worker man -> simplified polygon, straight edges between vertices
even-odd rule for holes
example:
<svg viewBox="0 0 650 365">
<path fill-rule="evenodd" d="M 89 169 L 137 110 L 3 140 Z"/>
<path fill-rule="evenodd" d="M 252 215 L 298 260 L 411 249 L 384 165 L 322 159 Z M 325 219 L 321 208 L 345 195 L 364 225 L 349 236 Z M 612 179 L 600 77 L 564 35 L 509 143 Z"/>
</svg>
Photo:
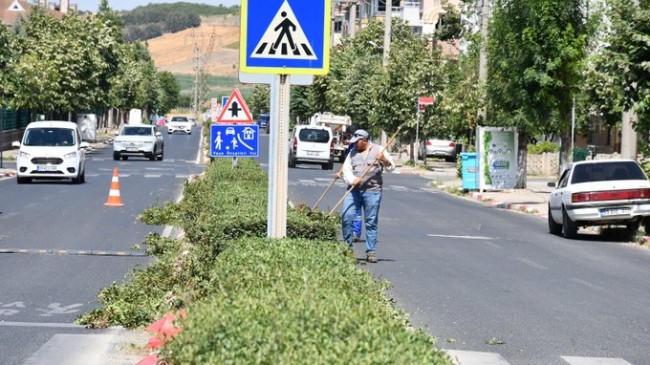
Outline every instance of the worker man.
<svg viewBox="0 0 650 365">
<path fill-rule="evenodd" d="M 366 236 L 366 258 L 369 263 L 377 263 L 376 249 L 378 222 L 378 218 L 382 193 L 383 181 L 382 174 L 385 169 L 388 173 L 395 168 L 395 164 L 390 155 L 384 148 L 369 141 L 369 135 L 367 131 L 359 129 L 354 134 L 350 142 L 356 146 L 348 155 L 343 164 L 342 171 L 344 180 L 352 187 L 350 194 L 354 202 L 353 206 L 362 206 L 364 212 Z M 351 246 L 353 237 L 353 224 L 356 209 L 348 209 L 343 208 L 342 221 L 343 239 Z"/>
</svg>

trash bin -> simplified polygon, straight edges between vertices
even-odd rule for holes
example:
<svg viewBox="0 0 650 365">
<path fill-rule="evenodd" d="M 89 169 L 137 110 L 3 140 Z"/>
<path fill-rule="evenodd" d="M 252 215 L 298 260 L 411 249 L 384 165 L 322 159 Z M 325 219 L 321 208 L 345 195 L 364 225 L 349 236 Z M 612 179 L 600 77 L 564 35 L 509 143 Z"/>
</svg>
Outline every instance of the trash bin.
<svg viewBox="0 0 650 365">
<path fill-rule="evenodd" d="M 473 152 L 464 152 L 460 154 L 461 160 L 461 164 L 462 186 L 464 190 L 477 190 L 478 188 L 477 179 L 478 181 L 478 174 L 477 153 Z"/>
<path fill-rule="evenodd" d="M 574 147 L 572 157 L 573 157 L 572 162 L 582 161 L 586 160 L 589 155 L 590 157 L 590 150 L 587 148 L 575 148 Z"/>
</svg>

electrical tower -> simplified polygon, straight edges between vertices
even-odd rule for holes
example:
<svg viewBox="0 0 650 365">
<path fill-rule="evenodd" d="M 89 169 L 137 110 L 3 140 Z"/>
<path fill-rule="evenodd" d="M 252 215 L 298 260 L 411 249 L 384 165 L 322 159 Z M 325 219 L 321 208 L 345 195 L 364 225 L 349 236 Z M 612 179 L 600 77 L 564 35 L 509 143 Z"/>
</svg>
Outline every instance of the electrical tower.
<svg viewBox="0 0 650 365">
<path fill-rule="evenodd" d="M 208 34 L 202 33 L 197 34 L 197 33 L 194 29 L 190 35 L 192 39 L 194 58 L 194 65 L 193 69 L 195 73 L 195 77 L 193 85 L 192 102 L 191 107 L 195 118 L 198 118 L 199 110 L 201 101 L 203 98 L 203 87 L 206 82 L 206 71 L 211 61 L 213 51 L 216 38 L 217 38 L 216 27 L 212 26 L 212 32 Z M 209 37 L 207 47 L 202 47 L 204 42 L 201 42 L 202 39 Z"/>
</svg>

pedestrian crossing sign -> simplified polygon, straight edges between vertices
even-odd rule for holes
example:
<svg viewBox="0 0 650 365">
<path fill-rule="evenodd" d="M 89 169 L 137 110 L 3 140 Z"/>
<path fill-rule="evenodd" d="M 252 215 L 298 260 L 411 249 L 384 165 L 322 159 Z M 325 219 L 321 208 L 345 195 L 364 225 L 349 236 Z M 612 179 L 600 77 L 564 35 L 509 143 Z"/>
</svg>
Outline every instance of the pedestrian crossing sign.
<svg viewBox="0 0 650 365">
<path fill-rule="evenodd" d="M 330 26 L 331 0 L 306 1 L 302 0 L 241 0 L 240 62 L 240 70 L 247 73 L 282 74 L 302 74 L 323 75 L 327 73 L 329 68 Z"/>
</svg>

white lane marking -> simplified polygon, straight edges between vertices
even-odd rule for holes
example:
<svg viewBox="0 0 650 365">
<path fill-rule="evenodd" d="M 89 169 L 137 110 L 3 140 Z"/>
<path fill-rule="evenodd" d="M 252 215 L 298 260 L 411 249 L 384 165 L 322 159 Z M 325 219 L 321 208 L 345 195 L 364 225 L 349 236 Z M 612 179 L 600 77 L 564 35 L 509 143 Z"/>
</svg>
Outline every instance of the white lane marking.
<svg viewBox="0 0 650 365">
<path fill-rule="evenodd" d="M 601 286 L 595 284 L 591 282 L 577 278 L 570 278 L 571 281 L 589 288 L 603 292 L 608 291 L 607 289 Z"/>
<path fill-rule="evenodd" d="M 584 357 L 562 356 L 562 359 L 566 362 L 571 365 L 634 365 L 620 358 L 606 358 Z"/>
<path fill-rule="evenodd" d="M 159 178 L 163 175 L 157 174 L 145 174 L 144 177 L 147 178 Z"/>
<path fill-rule="evenodd" d="M 391 185 L 390 188 L 397 191 L 409 191 L 410 189 L 408 187 L 397 185 Z"/>
<path fill-rule="evenodd" d="M 187 175 L 176 175 L 175 178 L 180 179 L 186 179 L 187 177 Z"/>
<path fill-rule="evenodd" d="M 36 322 L 20 322 L 0 321 L 0 327 L 36 327 L 59 328 L 82 328 L 80 329 L 86 328 L 86 326 L 66 323 L 58 323 Z"/>
<path fill-rule="evenodd" d="M 517 260 L 532 267 L 543 270 L 547 270 L 549 269 L 545 266 L 537 263 L 527 258 L 517 258 Z"/>
<path fill-rule="evenodd" d="M 452 238 L 464 239 L 473 240 L 491 240 L 496 238 L 494 238 L 481 236 L 467 236 L 451 235 L 431 234 L 427 234 L 427 236 L 431 237 Z"/>
<path fill-rule="evenodd" d="M 466 351 L 454 350 L 446 350 L 447 354 L 448 353 L 455 365 L 510 365 L 507 361 L 497 353 L 481 352 Z"/>
</svg>

